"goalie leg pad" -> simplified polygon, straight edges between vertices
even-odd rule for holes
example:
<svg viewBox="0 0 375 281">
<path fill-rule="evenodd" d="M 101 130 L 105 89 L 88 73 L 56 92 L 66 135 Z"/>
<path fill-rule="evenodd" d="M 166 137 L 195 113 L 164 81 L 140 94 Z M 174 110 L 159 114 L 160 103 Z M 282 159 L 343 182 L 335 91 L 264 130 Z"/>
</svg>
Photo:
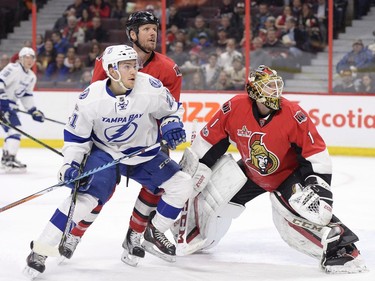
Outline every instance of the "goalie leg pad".
<svg viewBox="0 0 375 281">
<path fill-rule="evenodd" d="M 187 246 L 199 243 L 197 240 L 205 240 L 213 231 L 209 228 L 213 226 L 215 230 L 218 227 L 216 221 L 219 215 L 223 213 L 227 207 L 230 200 L 241 188 L 246 183 L 247 178 L 231 155 L 223 155 L 212 168 L 212 173 L 211 178 L 208 184 L 199 195 L 188 201 L 193 201 L 188 208 L 187 231 L 188 235 L 187 239 L 188 244 Z M 172 231 L 178 240 L 178 227 L 173 227 Z M 191 253 L 202 248 L 197 246 L 194 250 L 184 249 L 184 252 Z M 212 243 L 212 240 L 221 240 L 216 238 L 212 238 L 211 241 L 206 241 L 204 245 L 208 245 Z M 226 233 L 227 229 L 220 234 L 220 238 Z M 228 227 L 229 227 L 231 220 L 231 218 Z"/>
<path fill-rule="evenodd" d="M 199 162 L 199 158 L 195 152 L 190 149 L 192 148 L 186 148 L 184 152 L 183 156 L 179 164 L 184 172 L 188 173 L 192 177 L 194 184 L 194 189 L 197 194 L 203 190 L 209 182 L 212 172 L 210 168 L 204 164 Z"/>
</svg>

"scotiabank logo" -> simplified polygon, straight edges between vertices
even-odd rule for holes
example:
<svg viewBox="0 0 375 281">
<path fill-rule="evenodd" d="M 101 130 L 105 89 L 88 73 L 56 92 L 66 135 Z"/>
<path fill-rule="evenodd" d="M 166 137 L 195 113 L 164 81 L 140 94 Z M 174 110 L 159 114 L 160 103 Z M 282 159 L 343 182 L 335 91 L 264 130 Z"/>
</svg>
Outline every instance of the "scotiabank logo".
<svg viewBox="0 0 375 281">
<path fill-rule="evenodd" d="M 364 114 L 362 108 L 359 108 L 355 110 L 349 110 L 345 113 L 323 113 L 318 109 L 312 109 L 308 111 L 310 117 L 316 126 L 332 127 L 336 127 L 340 128 L 342 127 L 355 128 L 375 129 L 375 115 Z"/>
<path fill-rule="evenodd" d="M 207 123 L 212 117 L 220 108 L 221 104 L 217 102 L 183 102 L 183 106 L 185 110 L 183 117 L 183 122 L 192 122 L 196 119 L 199 122 Z"/>
</svg>

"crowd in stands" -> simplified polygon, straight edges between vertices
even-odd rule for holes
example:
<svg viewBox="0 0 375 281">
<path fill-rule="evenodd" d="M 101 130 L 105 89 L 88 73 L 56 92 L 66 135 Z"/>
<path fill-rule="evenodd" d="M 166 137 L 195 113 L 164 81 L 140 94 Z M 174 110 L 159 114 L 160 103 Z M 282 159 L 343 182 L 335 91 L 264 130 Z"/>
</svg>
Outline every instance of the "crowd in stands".
<svg viewBox="0 0 375 281">
<path fill-rule="evenodd" d="M 246 72 L 244 61 L 245 53 L 245 5 L 243 0 L 230 0 L 204 1 L 200 4 L 193 4 L 200 1 L 176 1 L 167 1 L 167 55 L 177 63 L 184 77 L 182 86 L 184 90 L 242 90 Z M 37 71 L 39 86 L 45 82 L 64 87 L 82 87 L 88 83 L 90 72 L 94 66 L 95 60 L 108 45 L 127 42 L 124 25 L 129 14 L 138 9 L 148 9 L 161 18 L 161 9 L 156 0 L 149 4 L 145 1 L 101 0 L 72 0 L 72 4 L 67 7 L 63 14 L 45 34 L 37 34 Z M 315 54 L 324 50 L 327 44 L 327 28 L 328 6 L 326 0 L 251 0 L 250 69 L 256 68 L 260 64 L 266 64 L 281 72 L 284 77 L 300 71 L 302 65 L 308 64 Z M 352 72 L 361 72 L 359 65 L 353 70 L 353 63 L 365 58 L 370 62 L 365 66 L 366 70 L 374 66 L 374 54 L 362 43 L 362 50 L 366 50 L 366 55 L 357 53 L 357 44 L 353 44 L 353 50 L 337 66 L 338 75 L 350 68 Z M 344 30 L 348 0 L 334 0 L 334 37 Z M 358 0 L 356 4 L 354 18 L 360 18 L 366 14 L 370 8 L 369 1 Z M 358 83 L 357 89 L 369 88 Z M 374 81 L 370 74 L 366 78 Z M 145 7 L 139 7 L 142 1 Z"/>
</svg>

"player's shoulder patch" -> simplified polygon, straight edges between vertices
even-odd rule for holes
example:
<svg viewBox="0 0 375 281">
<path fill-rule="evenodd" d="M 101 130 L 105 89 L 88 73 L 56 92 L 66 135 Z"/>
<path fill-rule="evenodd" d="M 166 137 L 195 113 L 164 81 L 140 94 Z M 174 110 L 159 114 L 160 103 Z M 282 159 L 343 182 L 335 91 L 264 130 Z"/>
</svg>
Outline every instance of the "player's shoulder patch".
<svg viewBox="0 0 375 281">
<path fill-rule="evenodd" d="M 182 74 L 177 64 L 176 63 L 173 67 L 174 72 L 175 70 L 176 76 L 182 76 Z"/>
<path fill-rule="evenodd" d="M 228 101 L 226 102 L 222 105 L 221 109 L 224 115 L 225 114 L 226 114 L 231 111 L 231 103 L 232 102 Z"/>
<path fill-rule="evenodd" d="M 88 95 L 90 91 L 90 88 L 89 87 L 87 88 L 79 95 L 79 99 L 85 99 Z"/>
<path fill-rule="evenodd" d="M 159 88 L 163 85 L 162 84 L 160 80 L 153 77 L 149 77 L 149 81 L 152 87 L 153 86 L 155 88 Z"/>
<path fill-rule="evenodd" d="M 297 121 L 300 124 L 306 121 L 307 119 L 307 115 L 306 117 L 305 113 L 300 110 L 299 110 L 295 113 L 294 117 Z"/>
</svg>

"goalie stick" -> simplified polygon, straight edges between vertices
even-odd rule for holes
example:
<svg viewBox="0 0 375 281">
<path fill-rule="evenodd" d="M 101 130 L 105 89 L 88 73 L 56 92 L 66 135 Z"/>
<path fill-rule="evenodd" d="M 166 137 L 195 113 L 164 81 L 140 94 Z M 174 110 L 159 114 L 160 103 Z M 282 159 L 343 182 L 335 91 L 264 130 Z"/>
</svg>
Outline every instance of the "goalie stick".
<svg viewBox="0 0 375 281">
<path fill-rule="evenodd" d="M 54 190 L 60 187 L 74 182 L 81 179 L 115 165 L 119 163 L 119 162 L 123 160 L 132 158 L 149 151 L 154 149 L 160 147 L 161 143 L 157 143 L 152 145 L 138 150 L 132 153 L 123 156 L 119 158 L 112 161 L 90 170 L 85 172 L 73 179 L 63 181 L 44 189 L 40 191 L 9 204 L 0 208 L 0 213 L 23 203 L 29 201 Z"/>
<path fill-rule="evenodd" d="M 188 223 L 188 212 L 190 204 L 192 204 L 190 199 L 188 199 L 185 204 L 182 210 L 181 211 L 180 221 L 178 230 L 177 245 L 177 254 L 182 256 L 187 255 L 191 253 L 196 251 L 196 249 L 198 249 L 204 244 L 206 240 L 204 239 L 193 245 L 189 245 L 189 247 L 187 247 L 188 239 L 187 227 Z M 194 119 L 192 127 L 191 140 L 190 144 L 193 144 L 195 137 L 196 139 L 197 129 L 197 121 L 198 120 Z M 195 229 L 198 233 L 196 233 L 194 237 L 199 234 L 199 233 L 199 229 Z"/>
</svg>

